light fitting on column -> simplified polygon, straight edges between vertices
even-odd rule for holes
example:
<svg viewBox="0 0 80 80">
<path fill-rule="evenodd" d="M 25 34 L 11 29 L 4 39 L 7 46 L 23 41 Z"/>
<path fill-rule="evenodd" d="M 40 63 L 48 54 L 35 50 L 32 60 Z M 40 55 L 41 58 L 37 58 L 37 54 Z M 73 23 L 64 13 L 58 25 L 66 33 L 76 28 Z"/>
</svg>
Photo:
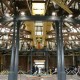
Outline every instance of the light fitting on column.
<svg viewBox="0 0 80 80">
<path fill-rule="evenodd" d="M 23 11 L 21 11 L 20 14 L 21 16 L 25 16 L 25 12 Z"/>
<path fill-rule="evenodd" d="M 6 17 L 10 17 L 10 14 L 9 13 L 5 13 L 4 16 Z"/>
<path fill-rule="evenodd" d="M 69 14 L 68 17 L 71 18 L 74 16 L 71 14 Z"/>
<path fill-rule="evenodd" d="M 56 12 L 52 12 L 52 16 L 57 16 L 57 13 Z"/>
</svg>

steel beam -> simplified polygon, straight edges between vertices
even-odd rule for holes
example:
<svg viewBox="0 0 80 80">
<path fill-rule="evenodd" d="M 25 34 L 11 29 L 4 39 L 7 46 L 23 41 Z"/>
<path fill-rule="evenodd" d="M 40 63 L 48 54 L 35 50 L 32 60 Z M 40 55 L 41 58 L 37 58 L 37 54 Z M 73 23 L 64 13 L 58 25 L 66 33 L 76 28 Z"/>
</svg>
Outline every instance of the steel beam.
<svg viewBox="0 0 80 80">
<path fill-rule="evenodd" d="M 73 13 L 65 3 L 61 0 L 51 0 L 53 1 L 63 9 L 70 14 L 72 14 Z"/>
<path fill-rule="evenodd" d="M 35 21 L 46 21 L 44 20 L 48 21 L 46 20 L 51 21 L 55 21 L 60 20 L 58 16 L 41 16 L 37 15 L 39 16 L 35 15 L 37 16 L 16 16 L 17 21 L 18 20 L 22 20 Z"/>
<path fill-rule="evenodd" d="M 15 18 L 18 22 L 18 20 L 25 21 L 60 21 L 60 17 L 56 16 L 41 16 L 37 15 L 33 16 L 29 16 L 25 15 L 26 16 L 18 16 L 6 17 L 2 16 L 4 17 L 0 17 L 0 22 L 7 22 L 15 20 L 13 19 Z M 66 18 L 62 16 L 63 18 L 63 22 L 67 22 L 76 23 L 80 24 L 80 19 L 78 18 L 79 19 L 71 18 Z"/>
<path fill-rule="evenodd" d="M 7 18 L 3 16 L 4 17 L 0 18 L 0 22 L 2 22 L 13 21 L 14 17 L 18 22 L 18 20 L 25 21 L 55 21 L 60 20 L 59 17 L 55 16 L 41 16 L 37 15 L 33 16 L 29 16 L 25 15 L 26 16 L 15 16 L 9 17 Z"/>
<path fill-rule="evenodd" d="M 2 0 L 2 1 L 5 5 L 10 11 L 10 13 L 13 13 L 13 8 L 11 8 L 7 1 L 8 0 Z"/>
<path fill-rule="evenodd" d="M 4 9 L 2 0 L 1 1 L 1 6 L 3 15 L 4 13 Z"/>
</svg>

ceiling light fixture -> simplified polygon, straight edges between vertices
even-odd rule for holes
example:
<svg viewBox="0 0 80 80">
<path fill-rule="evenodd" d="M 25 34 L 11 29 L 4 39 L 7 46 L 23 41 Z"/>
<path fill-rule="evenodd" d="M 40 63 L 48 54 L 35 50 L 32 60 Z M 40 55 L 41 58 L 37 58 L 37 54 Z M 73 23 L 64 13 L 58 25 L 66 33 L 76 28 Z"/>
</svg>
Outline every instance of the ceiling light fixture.
<svg viewBox="0 0 80 80">
<path fill-rule="evenodd" d="M 68 17 L 71 18 L 74 16 L 71 14 L 69 14 Z"/>
<path fill-rule="evenodd" d="M 21 11 L 20 14 L 21 16 L 25 16 L 25 12 L 23 11 Z"/>
<path fill-rule="evenodd" d="M 57 13 L 56 12 L 52 12 L 52 16 L 57 16 Z"/>
<path fill-rule="evenodd" d="M 10 14 L 9 13 L 5 13 L 4 16 L 6 17 L 10 17 Z"/>
</svg>

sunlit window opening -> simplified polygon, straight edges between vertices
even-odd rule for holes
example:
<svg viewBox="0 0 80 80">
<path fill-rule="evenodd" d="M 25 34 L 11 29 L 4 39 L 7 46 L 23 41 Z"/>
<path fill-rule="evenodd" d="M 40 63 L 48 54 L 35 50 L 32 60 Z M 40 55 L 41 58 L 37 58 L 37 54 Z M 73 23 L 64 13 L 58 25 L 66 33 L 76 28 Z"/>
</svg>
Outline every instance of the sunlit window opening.
<svg viewBox="0 0 80 80">
<path fill-rule="evenodd" d="M 35 66 L 36 68 L 36 65 L 39 69 L 39 73 L 41 73 L 41 71 L 44 67 L 45 69 L 45 60 L 34 60 Z"/>
<path fill-rule="evenodd" d="M 32 3 L 32 14 L 35 15 L 44 15 L 45 13 L 45 3 Z"/>
</svg>

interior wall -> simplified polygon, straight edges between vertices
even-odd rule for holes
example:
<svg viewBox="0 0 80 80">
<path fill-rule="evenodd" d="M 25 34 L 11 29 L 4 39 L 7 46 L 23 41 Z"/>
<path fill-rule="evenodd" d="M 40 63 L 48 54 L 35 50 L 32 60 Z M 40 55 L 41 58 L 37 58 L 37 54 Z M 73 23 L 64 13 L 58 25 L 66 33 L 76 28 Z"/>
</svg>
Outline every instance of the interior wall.
<svg viewBox="0 0 80 80">
<path fill-rule="evenodd" d="M 27 65 L 28 61 L 27 63 L 28 59 L 27 61 L 27 56 L 19 56 L 19 67 L 18 65 L 19 70 L 22 70 L 27 71 Z M 5 65 L 4 63 L 5 69 L 9 69 L 10 67 L 10 57 L 12 56 L 8 55 L 5 55 Z"/>
<path fill-rule="evenodd" d="M 5 70 L 10 69 L 10 55 L 5 55 L 4 58 L 5 56 L 4 64 L 4 68 Z"/>
<path fill-rule="evenodd" d="M 71 56 L 65 56 L 64 60 L 65 59 L 64 63 L 65 61 L 65 67 L 68 67 L 73 65 L 73 57 Z"/>
<path fill-rule="evenodd" d="M 26 56 L 19 56 L 19 69 L 22 70 L 27 71 L 27 69 L 28 63 L 27 65 L 28 61 L 28 57 Z"/>
<path fill-rule="evenodd" d="M 30 63 L 28 62 L 28 59 L 30 59 L 30 58 L 28 58 L 28 56 L 24 56 L 24 55 L 23 56 L 19 56 L 19 68 L 20 70 L 28 71 L 30 68 L 29 68 Z M 57 57 L 56 56 L 50 56 L 50 57 L 48 57 L 49 60 L 48 60 L 49 68 L 52 68 L 52 67 L 57 67 Z M 3 65 L 4 65 L 4 69 L 9 69 L 9 66 L 10 66 L 10 55 L 6 55 L 4 56 L 4 64 Z M 65 67 L 71 66 L 70 65 L 73 65 L 73 59 L 72 56 L 65 56 Z M 34 63 L 34 60 L 46 60 L 45 56 L 42 57 L 42 56 L 40 56 L 38 57 L 38 56 L 34 56 L 32 57 L 32 63 Z M 0 59 L 1 60 L 1 59 Z M 1 61 L 0 62 L 1 62 Z"/>
<path fill-rule="evenodd" d="M 49 59 L 49 68 L 56 67 L 57 67 L 57 56 L 50 56 Z"/>
<path fill-rule="evenodd" d="M 49 66 L 50 68 L 55 67 L 57 67 L 57 56 L 51 56 L 49 59 Z M 69 67 L 69 66 L 73 65 L 73 60 L 72 56 L 65 56 L 64 61 L 65 67 Z"/>
</svg>

